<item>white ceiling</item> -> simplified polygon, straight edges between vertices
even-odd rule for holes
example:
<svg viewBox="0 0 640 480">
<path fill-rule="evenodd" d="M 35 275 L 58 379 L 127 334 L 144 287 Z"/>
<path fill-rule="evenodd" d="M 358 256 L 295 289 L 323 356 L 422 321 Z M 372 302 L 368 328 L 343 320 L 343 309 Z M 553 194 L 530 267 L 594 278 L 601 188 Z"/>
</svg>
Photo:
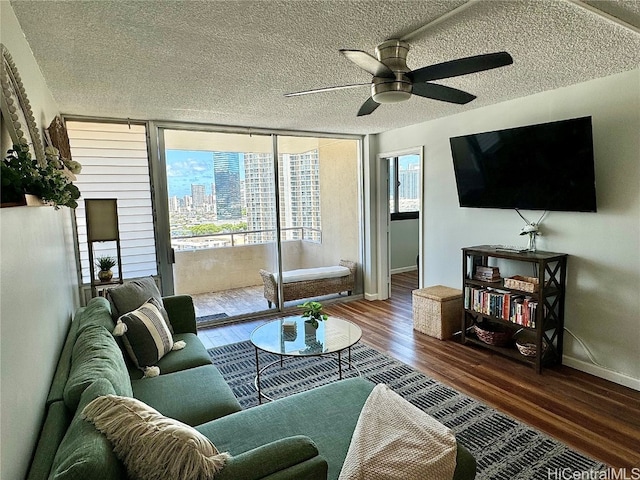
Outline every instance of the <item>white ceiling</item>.
<svg viewBox="0 0 640 480">
<path fill-rule="evenodd" d="M 290 130 L 357 134 L 376 133 L 640 67 L 640 0 L 527 0 L 428 0 L 406 1 L 381 0 L 155 1 L 48 1 L 14 0 L 11 4 L 49 87 L 63 113 L 90 116 L 181 121 Z M 438 82 L 476 94 L 477 100 L 462 106 L 416 97 L 402 103 L 383 105 L 368 117 L 356 118 L 357 109 L 371 95 L 368 87 L 287 98 L 282 94 L 321 87 L 371 81 L 371 77 L 338 53 L 339 48 L 364 50 L 373 54 L 375 46 L 389 38 L 404 37 L 430 23 L 435 22 L 411 36 L 407 64 L 412 69 L 457 58 L 497 51 L 508 51 L 515 60 L 511 66 Z M 434 21 L 464 4 L 456 13 Z"/>
</svg>

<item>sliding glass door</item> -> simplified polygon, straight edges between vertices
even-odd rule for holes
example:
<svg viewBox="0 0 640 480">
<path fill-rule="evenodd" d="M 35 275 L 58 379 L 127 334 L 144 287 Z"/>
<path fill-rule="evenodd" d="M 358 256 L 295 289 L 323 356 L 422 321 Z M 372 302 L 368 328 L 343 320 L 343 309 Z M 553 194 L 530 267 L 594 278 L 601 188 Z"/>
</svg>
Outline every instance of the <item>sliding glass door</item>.
<svg viewBox="0 0 640 480">
<path fill-rule="evenodd" d="M 173 292 L 193 296 L 200 324 L 207 325 L 233 317 L 240 317 L 280 308 L 281 288 L 279 281 L 287 282 L 287 272 L 339 265 L 342 259 L 359 264 L 360 241 L 359 208 L 359 140 L 231 133 L 159 128 L 160 161 L 166 174 L 166 200 L 173 264 Z M 306 299 L 317 298 L 325 300 L 347 296 L 346 291 L 317 294 L 305 292 L 306 298 L 284 298 L 283 308 L 295 306 Z M 354 287 L 349 293 L 361 293 L 361 287 Z"/>
<path fill-rule="evenodd" d="M 283 271 L 304 270 L 298 273 L 314 278 L 316 267 L 338 267 L 341 260 L 358 263 L 360 239 L 359 216 L 358 161 L 359 141 L 342 139 L 290 136 L 278 136 L 280 210 Z M 316 292 L 312 290 L 301 294 L 322 300 L 336 299 L 347 292 Z M 285 307 L 298 305 L 301 300 L 293 299 L 284 303 Z M 287 282 L 286 272 L 283 278 Z"/>
<path fill-rule="evenodd" d="M 165 129 L 161 131 L 163 148 L 161 160 L 166 170 L 168 213 L 174 264 L 172 269 L 174 293 L 193 295 L 199 323 L 205 324 L 266 310 L 268 306 L 263 294 L 263 283 L 260 271 L 277 272 L 275 180 L 272 137 L 268 135 L 253 135 Z"/>
</svg>

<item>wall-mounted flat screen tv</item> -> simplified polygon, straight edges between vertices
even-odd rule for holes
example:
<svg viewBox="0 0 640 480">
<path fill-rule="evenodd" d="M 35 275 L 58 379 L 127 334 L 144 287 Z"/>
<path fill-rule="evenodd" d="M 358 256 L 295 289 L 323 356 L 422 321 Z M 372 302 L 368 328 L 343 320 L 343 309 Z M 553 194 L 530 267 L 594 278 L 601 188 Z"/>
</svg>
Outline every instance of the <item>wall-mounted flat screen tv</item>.
<svg viewBox="0 0 640 480">
<path fill-rule="evenodd" d="M 469 207 L 591 212 L 596 212 L 595 175 L 591 116 L 450 138 L 459 201 L 461 207 Z"/>
</svg>

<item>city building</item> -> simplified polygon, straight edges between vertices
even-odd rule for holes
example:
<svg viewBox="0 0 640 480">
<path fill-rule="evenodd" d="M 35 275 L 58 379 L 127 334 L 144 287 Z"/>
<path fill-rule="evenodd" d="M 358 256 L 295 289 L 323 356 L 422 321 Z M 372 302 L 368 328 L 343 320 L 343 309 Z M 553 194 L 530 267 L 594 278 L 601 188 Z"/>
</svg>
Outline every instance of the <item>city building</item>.
<svg viewBox="0 0 640 480">
<path fill-rule="evenodd" d="M 240 154 L 229 152 L 213 152 L 214 174 L 215 194 L 218 220 L 239 220 L 242 216 L 240 178 Z"/>
</svg>

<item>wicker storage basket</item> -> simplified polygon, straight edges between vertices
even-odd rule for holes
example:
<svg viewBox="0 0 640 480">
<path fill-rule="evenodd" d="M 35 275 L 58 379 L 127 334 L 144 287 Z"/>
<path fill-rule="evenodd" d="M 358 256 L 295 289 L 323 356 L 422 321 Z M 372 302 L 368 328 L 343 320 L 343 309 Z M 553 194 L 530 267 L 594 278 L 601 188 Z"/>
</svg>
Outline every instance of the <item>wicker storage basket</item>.
<svg viewBox="0 0 640 480">
<path fill-rule="evenodd" d="M 536 340 L 535 333 L 523 330 L 517 332 L 514 336 L 517 349 L 523 356 L 530 357 L 535 357 L 537 353 Z M 546 350 L 546 345 L 543 340 L 542 344 L 543 346 L 542 351 Z"/>
<path fill-rule="evenodd" d="M 413 328 L 417 331 L 441 339 L 447 339 L 452 338 L 453 334 L 461 330 L 462 300 L 462 291 L 458 289 L 439 285 L 412 291 L 413 315 Z"/>
<path fill-rule="evenodd" d="M 474 329 L 477 336 L 480 340 L 487 344 L 497 346 L 505 346 L 510 342 L 513 333 L 511 329 L 500 325 L 486 322 L 474 325 Z"/>
<path fill-rule="evenodd" d="M 516 276 L 505 278 L 504 283 L 505 287 L 519 290 L 532 293 L 538 291 L 539 287 L 539 279 L 535 277 L 532 277 L 516 275 Z"/>
<path fill-rule="evenodd" d="M 516 341 L 516 345 L 519 351 L 523 356 L 530 357 L 535 357 L 537 352 L 537 349 L 535 343 L 521 343 L 518 341 Z"/>
</svg>

